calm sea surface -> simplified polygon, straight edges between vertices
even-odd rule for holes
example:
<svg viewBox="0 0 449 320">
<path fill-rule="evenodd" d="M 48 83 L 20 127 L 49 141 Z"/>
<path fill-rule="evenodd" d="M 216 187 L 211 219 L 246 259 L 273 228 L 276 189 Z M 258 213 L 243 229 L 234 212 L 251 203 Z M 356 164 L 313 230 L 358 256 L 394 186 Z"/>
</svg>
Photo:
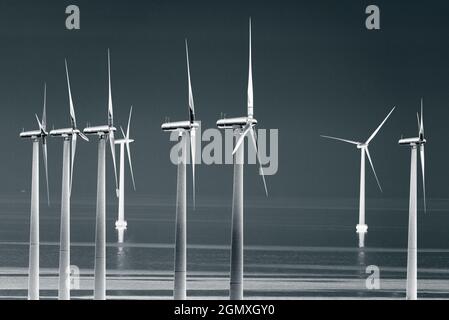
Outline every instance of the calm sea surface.
<svg viewBox="0 0 449 320">
<path fill-rule="evenodd" d="M 407 200 L 367 200 L 367 221 L 370 229 L 366 239 L 367 248 L 363 250 L 357 248 L 358 241 L 355 232 L 358 213 L 356 199 L 340 199 L 324 200 L 255 199 L 247 201 L 245 211 L 245 297 L 252 298 L 310 299 L 317 298 L 389 298 L 404 299 L 405 293 L 406 258 L 408 211 Z M 108 294 L 110 298 L 162 299 L 171 298 L 175 211 L 173 199 L 130 196 L 126 204 L 126 216 L 128 227 L 123 245 L 117 244 L 117 236 L 114 225 L 117 214 L 116 203 L 108 203 L 107 222 L 107 250 Z M 196 211 L 188 209 L 188 295 L 193 298 L 226 298 L 228 286 L 230 229 L 230 200 L 200 199 Z M 26 298 L 29 227 L 29 197 L 25 195 L 0 197 L 0 298 Z M 449 200 L 431 200 L 428 214 L 419 211 L 419 258 L 419 298 L 449 298 Z M 91 298 L 93 285 L 92 277 L 94 260 L 95 198 L 73 199 L 71 223 L 71 263 L 80 276 L 73 284 L 72 296 L 78 298 Z M 50 298 L 56 297 L 59 241 L 59 203 L 55 202 L 49 207 L 41 205 L 41 295 Z M 379 266 L 381 290 L 367 290 L 366 285 L 366 268 L 371 265 Z"/>
</svg>

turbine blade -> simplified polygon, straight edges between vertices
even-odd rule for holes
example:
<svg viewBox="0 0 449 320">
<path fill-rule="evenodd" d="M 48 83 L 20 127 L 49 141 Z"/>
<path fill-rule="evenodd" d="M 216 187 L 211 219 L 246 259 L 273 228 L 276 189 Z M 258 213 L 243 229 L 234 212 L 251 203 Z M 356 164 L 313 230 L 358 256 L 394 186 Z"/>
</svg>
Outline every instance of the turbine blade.
<svg viewBox="0 0 449 320">
<path fill-rule="evenodd" d="M 390 116 L 394 111 L 396 107 L 393 107 L 389 114 L 387 116 L 384 120 L 379 126 L 373 133 L 370 137 L 366 142 L 367 143 L 364 143 L 368 145 L 375 137 L 383 126 Z"/>
<path fill-rule="evenodd" d="M 76 118 L 75 114 L 73 101 L 72 97 L 70 81 L 68 69 L 67 60 L 65 60 L 66 75 L 67 81 L 68 91 L 69 99 L 70 113 L 72 129 L 77 127 L 76 122 Z"/>
<path fill-rule="evenodd" d="M 73 177 L 74 163 L 75 156 L 76 152 L 77 139 L 77 135 L 76 134 L 72 134 L 71 149 L 71 161 L 70 180 L 70 193 L 71 195 Z"/>
<path fill-rule="evenodd" d="M 195 115 L 194 104 L 192 88 L 191 83 L 190 69 L 189 56 L 187 39 L 185 40 L 186 52 L 187 67 L 188 79 L 188 87 L 189 111 L 189 118 L 191 123 L 193 123 L 195 120 Z"/>
<path fill-rule="evenodd" d="M 130 110 L 128 122 L 126 136 L 122 127 L 121 128 L 122 133 L 126 141 L 127 152 L 128 154 L 128 158 L 131 174 L 133 185 L 134 190 L 136 190 L 135 181 L 134 177 L 132 164 L 131 157 L 130 144 L 129 139 L 130 129 L 130 125 L 132 114 L 133 107 L 131 105 Z"/>
<path fill-rule="evenodd" d="M 372 161 L 369 150 L 370 149 L 366 148 L 366 153 L 368 158 L 371 165 L 372 170 L 376 179 L 378 185 L 381 192 L 383 192 L 383 191 L 378 178 Z"/>
<path fill-rule="evenodd" d="M 416 113 L 417 117 L 418 128 L 419 132 L 421 131 L 420 116 L 418 112 Z"/>
<path fill-rule="evenodd" d="M 42 132 L 43 129 L 42 125 L 39 119 L 37 114 L 35 114 L 36 119 L 39 127 Z"/>
<path fill-rule="evenodd" d="M 120 126 L 121 131 L 124 139 L 126 140 L 126 136 L 122 126 Z"/>
<path fill-rule="evenodd" d="M 110 57 L 110 51 L 108 48 L 108 122 L 109 126 L 113 126 L 113 112 L 112 97 L 111 80 L 111 76 Z"/>
<path fill-rule="evenodd" d="M 425 149 L 424 145 L 421 145 L 420 148 L 421 167 L 422 172 L 423 184 L 423 194 L 424 204 L 424 208 L 425 214 L 427 211 L 426 195 L 426 191 L 425 172 Z"/>
<path fill-rule="evenodd" d="M 131 173 L 132 180 L 134 191 L 136 190 L 135 181 L 133 171 L 132 161 L 131 158 L 130 143 L 128 142 L 126 142 L 127 151 L 129 164 Z"/>
<path fill-rule="evenodd" d="M 196 129 L 192 128 L 190 132 L 190 137 L 191 143 L 190 141 L 191 149 L 191 156 L 192 164 L 191 162 L 192 170 L 192 174 L 193 192 L 192 190 L 193 198 L 193 205 L 194 211 L 196 208 L 196 194 L 195 179 L 195 175 L 196 155 Z"/>
<path fill-rule="evenodd" d="M 421 99 L 421 113 L 420 130 L 420 135 L 424 136 L 424 126 L 423 109 L 423 99 Z"/>
<path fill-rule="evenodd" d="M 47 196 L 48 207 L 49 206 L 50 206 L 49 184 L 48 173 L 48 160 L 47 143 L 46 138 L 44 135 L 42 138 L 42 149 L 44 161 L 44 165 L 46 178 Z"/>
<path fill-rule="evenodd" d="M 77 134 L 84 140 L 87 142 L 89 142 L 89 140 L 87 136 L 83 133 L 82 133 L 80 130 Z"/>
<path fill-rule="evenodd" d="M 128 122 L 127 129 L 126 138 L 129 139 L 130 128 L 130 124 L 132 115 L 133 106 L 131 106 L 130 109 L 129 117 Z"/>
<path fill-rule="evenodd" d="M 266 195 L 268 198 L 268 192 L 264 174 L 263 169 L 258 150 L 257 142 L 253 128 L 251 127 L 249 132 L 253 146 L 254 146 L 257 157 L 257 159 L 259 163 L 259 173 L 262 177 Z"/>
<path fill-rule="evenodd" d="M 237 142 L 233 151 L 232 155 L 234 155 L 243 142 L 246 135 L 247 135 L 251 128 L 251 124 L 247 124 L 244 128 L 244 130 L 242 134 L 240 136 Z"/>
<path fill-rule="evenodd" d="M 321 135 L 322 138 L 334 140 L 347 143 L 355 145 L 360 145 L 361 143 L 359 142 L 343 139 L 330 136 Z"/>
<path fill-rule="evenodd" d="M 115 148 L 115 144 L 114 131 L 111 130 L 109 133 L 109 138 L 111 151 L 113 163 L 115 180 L 116 188 L 116 193 L 117 197 L 119 196 L 118 183 L 116 165 Z"/>
<path fill-rule="evenodd" d="M 252 36 L 251 19 L 250 17 L 249 24 L 249 64 L 248 81 L 247 102 L 247 114 L 249 118 L 252 118 L 254 114 L 253 109 L 254 105 L 253 104 L 253 87 L 252 66 Z"/>
<path fill-rule="evenodd" d="M 44 101 L 42 117 L 42 126 L 44 131 L 46 131 L 47 120 L 46 111 L 46 104 L 47 96 L 46 98 L 47 90 L 47 86 L 45 82 L 44 84 Z"/>
</svg>

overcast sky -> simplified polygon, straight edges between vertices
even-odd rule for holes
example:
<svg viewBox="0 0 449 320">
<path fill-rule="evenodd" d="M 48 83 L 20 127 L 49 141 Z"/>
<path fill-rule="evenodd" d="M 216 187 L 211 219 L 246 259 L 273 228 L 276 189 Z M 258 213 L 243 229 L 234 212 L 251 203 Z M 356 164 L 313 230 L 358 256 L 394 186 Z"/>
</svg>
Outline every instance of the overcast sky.
<svg viewBox="0 0 449 320">
<path fill-rule="evenodd" d="M 169 151 L 173 144 L 159 128 L 167 115 L 173 120 L 188 120 L 184 39 L 189 38 L 191 71 L 197 117 L 203 124 L 203 128 L 213 127 L 223 111 L 228 117 L 245 115 L 248 60 L 248 17 L 253 18 L 253 55 L 255 115 L 259 122 L 259 128 L 279 129 L 279 174 L 266 178 L 271 197 L 358 197 L 360 164 L 360 154 L 355 147 L 321 139 L 320 133 L 356 140 L 366 140 L 394 105 L 398 108 L 369 148 L 385 194 L 379 194 L 372 173 L 367 165 L 367 197 L 408 197 L 410 151 L 396 144 L 401 136 L 417 135 L 416 114 L 421 96 L 425 98 L 425 121 L 427 137 L 427 189 L 430 198 L 446 198 L 449 193 L 447 138 L 447 122 L 449 118 L 449 59 L 447 1 L 373 1 L 381 8 L 381 31 L 368 31 L 365 27 L 365 7 L 372 2 L 355 0 L 259 1 L 49 1 L 31 1 L 3 0 L 0 4 L 0 100 L 3 149 L 0 154 L 1 193 L 12 194 L 31 189 L 31 143 L 18 137 L 22 128 L 36 129 L 34 113 L 41 113 L 44 80 L 48 85 L 48 124 L 57 128 L 69 126 L 67 93 L 64 71 L 64 57 L 68 59 L 78 124 L 106 124 L 107 100 L 107 48 L 111 48 L 113 97 L 116 124 L 125 126 L 130 105 L 135 106 L 131 134 L 136 141 L 132 146 L 137 192 L 143 195 L 175 195 L 176 169 L 170 162 Z M 79 142 L 75 168 L 74 189 L 80 194 L 94 194 L 96 187 L 97 142 L 94 138 L 90 143 Z M 232 166 L 199 166 L 197 170 L 198 196 L 219 196 L 232 194 Z M 62 139 L 52 138 L 49 142 L 50 183 L 53 197 L 59 199 L 61 181 Z M 249 196 L 264 196 L 263 186 L 255 165 L 246 167 L 245 190 Z M 81 9 L 81 31 L 65 30 L 65 6 L 74 3 Z M 109 158 L 108 184 L 112 192 L 113 178 Z"/>
</svg>

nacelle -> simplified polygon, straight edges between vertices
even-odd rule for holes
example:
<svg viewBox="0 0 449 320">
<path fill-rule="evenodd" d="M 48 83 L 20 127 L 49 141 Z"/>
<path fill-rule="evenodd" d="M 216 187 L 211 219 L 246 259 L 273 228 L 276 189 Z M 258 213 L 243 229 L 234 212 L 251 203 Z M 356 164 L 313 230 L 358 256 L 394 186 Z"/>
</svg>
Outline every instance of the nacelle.
<svg viewBox="0 0 449 320">
<path fill-rule="evenodd" d="M 421 139 L 418 137 L 414 138 L 408 138 L 399 140 L 399 145 L 421 145 L 426 143 L 426 141 L 425 139 Z"/>
<path fill-rule="evenodd" d="M 77 129 L 68 128 L 64 128 L 62 129 L 55 129 L 50 131 L 50 135 L 55 136 L 69 136 L 81 132 Z"/>
<path fill-rule="evenodd" d="M 134 139 L 116 139 L 114 142 L 115 144 L 120 145 L 120 144 L 133 143 L 134 141 Z"/>
<path fill-rule="evenodd" d="M 42 131 L 38 130 L 33 131 L 21 132 L 20 135 L 21 138 L 36 138 L 42 136 Z"/>
<path fill-rule="evenodd" d="M 237 118 L 231 118 L 221 119 L 216 122 L 218 128 L 223 129 L 238 128 L 246 126 L 248 124 L 257 124 L 257 120 L 253 118 L 244 117 L 241 117 Z"/>
<path fill-rule="evenodd" d="M 164 131 L 171 131 L 184 130 L 189 131 L 193 128 L 198 128 L 199 126 L 200 125 L 196 122 L 191 123 L 190 121 L 178 121 L 180 122 L 175 122 L 165 123 L 161 125 L 161 129 Z"/>
<path fill-rule="evenodd" d="M 107 125 L 105 125 L 103 126 L 88 127 L 83 130 L 83 132 L 86 134 L 92 134 L 90 135 L 97 134 L 107 134 L 111 132 L 112 131 L 116 131 L 116 129 L 115 127 L 111 127 Z"/>
</svg>

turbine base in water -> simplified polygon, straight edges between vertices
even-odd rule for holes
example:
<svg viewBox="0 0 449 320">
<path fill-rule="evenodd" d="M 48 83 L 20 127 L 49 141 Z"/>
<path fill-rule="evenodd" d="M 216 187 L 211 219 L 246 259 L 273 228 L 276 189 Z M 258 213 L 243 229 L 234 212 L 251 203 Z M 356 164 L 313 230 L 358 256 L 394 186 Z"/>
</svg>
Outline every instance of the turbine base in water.
<svg viewBox="0 0 449 320">
<path fill-rule="evenodd" d="M 125 221 L 120 221 L 118 219 L 115 223 L 115 229 L 118 230 L 126 230 L 127 228 L 127 222 Z"/>
<path fill-rule="evenodd" d="M 124 241 L 124 235 L 125 231 L 127 228 L 127 222 L 125 221 L 119 221 L 117 220 L 115 224 L 115 229 L 117 230 L 118 234 L 118 243 L 123 243 Z"/>
<path fill-rule="evenodd" d="M 366 224 L 362 225 L 360 224 L 356 226 L 356 231 L 359 237 L 359 246 L 360 248 L 364 248 L 365 246 L 365 237 L 368 231 L 368 227 Z"/>
</svg>

